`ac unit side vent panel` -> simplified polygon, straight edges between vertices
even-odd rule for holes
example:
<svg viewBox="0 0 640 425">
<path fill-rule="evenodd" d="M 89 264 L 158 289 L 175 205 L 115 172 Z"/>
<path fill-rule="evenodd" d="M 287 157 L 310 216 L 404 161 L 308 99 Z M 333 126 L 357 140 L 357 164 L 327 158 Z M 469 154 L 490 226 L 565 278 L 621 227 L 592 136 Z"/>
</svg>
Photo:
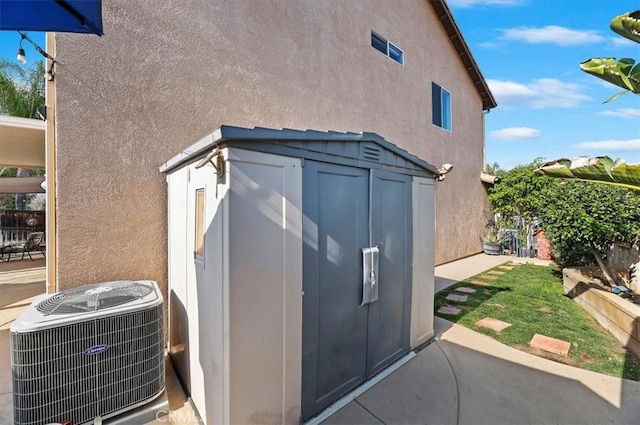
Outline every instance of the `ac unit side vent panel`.
<svg viewBox="0 0 640 425">
<path fill-rule="evenodd" d="M 74 322 L 62 326 L 20 333 L 11 332 L 11 356 L 14 402 L 14 424 L 19 425 L 35 425 L 69 421 L 75 425 L 93 421 L 97 417 L 109 417 L 152 399 L 163 391 L 165 378 L 164 352 L 163 303 L 136 311 L 126 311 L 122 306 L 116 314 L 106 315 L 86 321 Z"/>
</svg>

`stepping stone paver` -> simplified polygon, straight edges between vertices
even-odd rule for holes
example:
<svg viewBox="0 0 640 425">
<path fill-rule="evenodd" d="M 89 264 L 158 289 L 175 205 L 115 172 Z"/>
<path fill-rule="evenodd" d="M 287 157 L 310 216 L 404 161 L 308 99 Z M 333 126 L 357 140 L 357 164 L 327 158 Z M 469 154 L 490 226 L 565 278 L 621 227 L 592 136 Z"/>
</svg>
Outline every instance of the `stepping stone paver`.
<svg viewBox="0 0 640 425">
<path fill-rule="evenodd" d="M 486 273 L 492 275 L 498 275 L 496 276 L 503 275 L 505 272 L 493 270 L 490 271 Z"/>
<path fill-rule="evenodd" d="M 466 295 L 450 294 L 446 297 L 447 300 L 461 302 L 465 302 L 467 301 L 467 297 Z"/>
<path fill-rule="evenodd" d="M 475 279 L 476 280 L 472 280 L 469 282 L 475 285 L 484 286 L 486 286 L 490 284 L 487 282 L 482 281 Z"/>
<path fill-rule="evenodd" d="M 529 344 L 531 347 L 540 349 L 549 352 L 560 355 L 567 356 L 571 345 L 570 343 L 562 340 L 553 338 L 538 334 L 535 334 Z"/>
<path fill-rule="evenodd" d="M 493 318 L 488 317 L 476 322 L 476 326 L 485 327 L 491 329 L 497 332 L 500 332 L 506 328 L 513 325 L 512 324 L 498 320 Z"/>
<path fill-rule="evenodd" d="M 457 308 L 448 306 L 442 306 L 438 311 L 438 313 L 450 315 L 455 315 L 459 314 L 461 310 Z"/>
<path fill-rule="evenodd" d="M 505 270 L 512 270 L 516 267 L 513 265 L 501 265 L 503 266 L 498 266 L 498 268 Z"/>
<path fill-rule="evenodd" d="M 498 276 L 488 274 L 484 274 L 484 275 L 479 276 L 480 279 L 493 280 L 497 279 Z"/>
<path fill-rule="evenodd" d="M 475 293 L 476 291 L 475 289 L 467 287 L 460 287 L 455 289 L 456 291 L 466 293 Z"/>
</svg>

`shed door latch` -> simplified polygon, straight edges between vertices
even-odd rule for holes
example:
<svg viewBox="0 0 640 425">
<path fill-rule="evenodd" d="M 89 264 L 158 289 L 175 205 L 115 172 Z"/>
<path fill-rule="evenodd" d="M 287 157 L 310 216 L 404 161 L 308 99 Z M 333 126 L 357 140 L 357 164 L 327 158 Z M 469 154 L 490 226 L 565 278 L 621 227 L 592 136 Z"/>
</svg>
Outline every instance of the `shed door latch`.
<svg viewBox="0 0 640 425">
<path fill-rule="evenodd" d="M 378 299 L 378 289 L 379 283 L 378 279 L 379 273 L 379 247 L 374 247 L 362 248 L 363 260 L 363 292 L 361 306 L 374 302 Z"/>
</svg>

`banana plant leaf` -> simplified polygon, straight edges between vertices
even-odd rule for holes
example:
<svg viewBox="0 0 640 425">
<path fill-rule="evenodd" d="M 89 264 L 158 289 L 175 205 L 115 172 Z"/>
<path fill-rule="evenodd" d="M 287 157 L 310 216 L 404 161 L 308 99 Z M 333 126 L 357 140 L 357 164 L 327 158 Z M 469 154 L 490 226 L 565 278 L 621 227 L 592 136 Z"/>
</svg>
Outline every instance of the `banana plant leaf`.
<svg viewBox="0 0 640 425">
<path fill-rule="evenodd" d="M 596 182 L 625 187 L 636 190 L 640 190 L 640 163 L 627 163 L 622 159 L 613 160 L 607 156 L 602 156 L 598 157 L 578 157 L 571 160 L 564 158 L 548 162 L 544 164 L 539 168 L 534 171 L 538 174 L 554 178 L 565 178 Z"/>
<path fill-rule="evenodd" d="M 633 12 L 620 15 L 613 19 L 610 24 L 610 28 L 616 33 L 630 40 L 640 43 L 640 10 L 638 10 Z"/>
<path fill-rule="evenodd" d="M 640 95 L 640 64 L 634 66 L 635 60 L 631 58 L 624 58 L 617 60 L 614 58 L 593 58 L 581 63 L 580 64 L 580 69 L 585 72 L 602 79 L 619 87 Z"/>
</svg>

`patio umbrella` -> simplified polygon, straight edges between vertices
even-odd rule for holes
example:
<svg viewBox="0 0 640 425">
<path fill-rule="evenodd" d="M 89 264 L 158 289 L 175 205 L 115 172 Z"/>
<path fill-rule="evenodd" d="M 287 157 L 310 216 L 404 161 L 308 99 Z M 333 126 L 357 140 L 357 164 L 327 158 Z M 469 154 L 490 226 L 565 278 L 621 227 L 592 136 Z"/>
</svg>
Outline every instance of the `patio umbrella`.
<svg viewBox="0 0 640 425">
<path fill-rule="evenodd" d="M 0 0 L 0 30 L 59 32 L 86 33 L 103 36 L 101 5 L 101 0 Z"/>
</svg>

